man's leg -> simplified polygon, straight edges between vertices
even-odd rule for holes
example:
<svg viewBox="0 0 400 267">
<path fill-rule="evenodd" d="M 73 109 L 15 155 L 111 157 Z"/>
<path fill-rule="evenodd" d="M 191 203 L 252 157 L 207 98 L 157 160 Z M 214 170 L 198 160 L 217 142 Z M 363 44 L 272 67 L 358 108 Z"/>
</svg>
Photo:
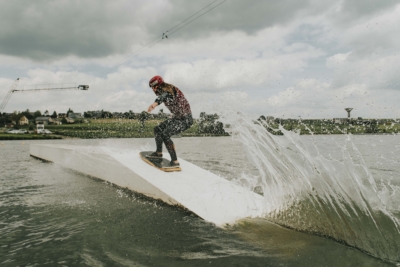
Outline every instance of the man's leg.
<svg viewBox="0 0 400 267">
<path fill-rule="evenodd" d="M 150 155 L 150 157 L 162 157 L 162 153 L 163 135 L 163 131 L 165 130 L 167 123 L 167 121 L 164 121 L 154 128 L 154 133 L 156 145 L 156 152 Z"/>
<path fill-rule="evenodd" d="M 172 162 L 176 162 L 177 161 L 177 157 L 174 143 L 173 142 L 171 139 L 172 138 L 169 138 L 163 142 L 165 143 L 168 153 L 169 152 L 171 159 Z"/>
<path fill-rule="evenodd" d="M 171 164 L 174 163 L 178 165 L 179 167 L 175 146 L 171 138 L 172 135 L 178 134 L 187 129 L 191 126 L 191 122 L 190 124 L 184 120 L 172 119 L 168 119 L 170 120 L 165 121 L 164 127 L 161 135 L 165 145 L 171 157 Z"/>
<path fill-rule="evenodd" d="M 162 145 L 163 141 L 162 134 L 162 130 L 158 127 L 160 126 L 156 126 L 154 130 L 156 146 L 156 152 L 158 153 L 162 153 Z"/>
<path fill-rule="evenodd" d="M 175 147 L 173 141 L 171 140 L 171 136 L 175 134 L 176 134 L 180 127 L 179 126 L 179 120 L 171 119 L 169 119 L 165 121 L 160 129 L 161 130 L 162 128 L 162 130 L 159 135 L 162 141 L 160 142 L 164 142 L 165 146 L 166 146 L 167 150 L 171 157 L 171 161 L 173 162 L 177 161 L 177 157 Z"/>
</svg>

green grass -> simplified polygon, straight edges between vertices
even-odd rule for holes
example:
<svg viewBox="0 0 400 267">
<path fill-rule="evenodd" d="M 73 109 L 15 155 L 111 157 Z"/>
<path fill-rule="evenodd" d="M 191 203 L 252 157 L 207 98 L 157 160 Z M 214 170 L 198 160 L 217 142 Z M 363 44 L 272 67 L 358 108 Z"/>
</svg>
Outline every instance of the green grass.
<svg viewBox="0 0 400 267">
<path fill-rule="evenodd" d="M 294 131 L 299 131 L 300 129 L 300 134 L 305 135 L 313 134 L 317 135 L 324 134 L 344 134 L 348 133 L 355 134 L 366 134 L 370 133 L 381 134 L 385 134 L 400 133 L 400 124 L 377 125 L 373 127 L 361 125 L 353 125 L 341 124 L 327 123 L 311 124 L 295 122 L 285 123 L 283 126 L 285 130 Z M 278 129 L 279 124 L 271 124 L 270 127 L 274 129 Z M 279 131 L 277 134 L 281 134 Z"/>
<path fill-rule="evenodd" d="M 49 135 L 35 134 L 14 134 L 0 133 L 0 140 L 30 140 L 49 139 L 61 139 L 61 137 Z"/>
<path fill-rule="evenodd" d="M 45 128 L 51 131 L 55 134 L 63 135 L 64 136 L 75 137 L 84 139 L 101 138 L 128 138 L 153 137 L 153 129 L 158 123 L 158 121 L 148 121 L 144 124 L 144 128 L 138 120 L 128 120 L 106 119 L 101 120 L 93 120 L 88 123 L 73 124 L 55 125 L 46 125 Z"/>
<path fill-rule="evenodd" d="M 132 119 L 99 119 L 95 120 L 90 120 L 89 123 L 53 125 L 47 125 L 44 127 L 53 133 L 59 135 L 78 138 L 87 139 L 114 138 L 154 138 L 154 127 L 158 125 L 163 120 L 150 120 L 146 121 L 143 127 L 140 121 Z M 213 134 L 199 134 L 197 121 L 192 126 L 192 127 L 183 132 L 182 136 L 186 137 L 195 136 L 220 136 Z"/>
<path fill-rule="evenodd" d="M 73 124 L 53 125 L 46 125 L 45 128 L 60 136 L 87 139 L 114 138 L 150 138 L 154 137 L 153 130 L 155 126 L 159 124 L 162 120 L 152 120 L 146 121 L 143 127 L 139 120 L 131 119 L 94 119 L 86 123 Z M 386 133 L 388 134 L 400 132 L 400 124 L 379 125 L 371 130 L 371 127 L 359 125 L 340 125 L 329 122 L 311 123 L 307 123 L 295 121 L 285 121 L 283 127 L 287 130 L 292 131 L 296 131 L 300 130 L 300 134 L 305 135 L 313 134 L 317 135 L 324 134 L 341 134 L 350 133 L 354 134 L 377 133 Z M 7 140 L 36 139 L 49 139 L 58 138 L 51 135 L 19 134 L 1 134 L 0 139 Z M 196 120 L 192 127 L 182 133 L 183 137 L 198 136 L 223 136 L 225 135 L 205 134 L 199 132 L 199 127 Z M 270 128 L 278 129 L 279 124 L 271 124 Z M 28 126 L 20 126 L 21 129 L 28 129 Z M 273 134 L 282 134 L 279 130 Z"/>
</svg>

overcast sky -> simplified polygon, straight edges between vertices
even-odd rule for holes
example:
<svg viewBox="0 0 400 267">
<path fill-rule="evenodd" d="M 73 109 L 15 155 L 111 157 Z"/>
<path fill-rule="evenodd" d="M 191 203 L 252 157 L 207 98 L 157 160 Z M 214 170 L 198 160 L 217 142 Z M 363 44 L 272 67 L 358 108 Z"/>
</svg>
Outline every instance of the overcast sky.
<svg viewBox="0 0 400 267">
<path fill-rule="evenodd" d="M 182 90 L 189 100 L 195 117 L 202 111 L 209 113 L 220 112 L 225 109 L 244 112 L 256 117 L 260 115 L 291 118 L 318 118 L 347 117 L 344 108 L 353 107 L 352 117 L 400 118 L 400 3 L 396 0 L 295 0 L 245 0 L 207 0 L 202 1 L 174 0 L 80 0 L 34 0 L 1 0 L 0 5 L 0 98 L 1 102 L 17 76 L 21 79 L 17 89 L 28 89 L 34 86 L 63 83 L 88 84 L 91 88 L 87 91 L 72 90 L 14 93 L 4 111 L 31 110 L 66 112 L 70 108 L 77 112 L 92 110 L 127 111 L 142 112 L 156 99 L 148 85 L 148 80 L 155 75 L 159 75 Z M 204 8 L 198 15 L 211 10 L 190 23 L 190 16 Z M 164 32 L 169 38 L 161 39 Z"/>
</svg>

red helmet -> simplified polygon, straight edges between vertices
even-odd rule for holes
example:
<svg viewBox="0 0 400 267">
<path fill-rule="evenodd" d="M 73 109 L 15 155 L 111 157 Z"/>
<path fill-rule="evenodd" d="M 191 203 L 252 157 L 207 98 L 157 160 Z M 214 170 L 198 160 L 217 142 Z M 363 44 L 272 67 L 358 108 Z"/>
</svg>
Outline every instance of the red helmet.
<svg viewBox="0 0 400 267">
<path fill-rule="evenodd" d="M 160 76 L 154 76 L 154 77 L 150 79 L 149 84 L 150 87 L 154 87 L 152 86 L 163 84 L 164 82 L 163 78 Z"/>
</svg>

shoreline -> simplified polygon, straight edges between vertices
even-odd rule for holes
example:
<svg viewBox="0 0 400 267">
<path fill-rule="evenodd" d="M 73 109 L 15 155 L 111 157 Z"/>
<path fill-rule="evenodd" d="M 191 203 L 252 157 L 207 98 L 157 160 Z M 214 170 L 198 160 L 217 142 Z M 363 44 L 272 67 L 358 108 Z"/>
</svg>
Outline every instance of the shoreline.
<svg viewBox="0 0 400 267">
<path fill-rule="evenodd" d="M 69 136 L 67 136 L 56 134 L 43 135 L 37 134 L 5 134 L 0 133 L 0 141 L 10 141 L 33 140 L 68 140 L 79 139 L 83 140 L 88 139 L 130 139 L 135 138 L 139 139 L 144 138 L 154 138 L 154 136 L 127 137 L 106 137 L 88 138 L 84 138 Z M 232 135 L 223 135 L 201 134 L 196 134 L 194 135 L 184 135 L 177 137 L 172 137 L 172 139 L 180 138 L 203 137 L 229 137 Z M 390 135 L 399 135 L 399 133 L 347 133 L 353 135 L 377 135 L 381 136 Z M 338 135 L 336 136 L 343 135 L 347 135 L 343 133 L 344 134 L 333 133 L 335 134 L 301 134 L 301 136 L 319 136 Z M 278 136 L 284 136 L 282 135 L 275 135 Z M 6 135 L 8 136 L 1 136 Z"/>
<path fill-rule="evenodd" d="M 0 141 L 9 141 L 32 140 L 60 140 L 83 139 L 81 140 L 90 139 L 108 139 L 141 138 L 154 138 L 154 136 L 146 135 L 147 136 L 125 137 L 113 137 L 115 136 L 108 137 L 104 137 L 84 138 L 65 135 L 57 134 L 45 134 L 47 135 L 39 134 L 14 134 L 0 133 Z M 174 139 L 178 138 L 203 137 L 227 137 L 231 135 L 223 135 L 203 134 L 187 134 L 189 135 L 175 136 L 171 137 Z"/>
</svg>

